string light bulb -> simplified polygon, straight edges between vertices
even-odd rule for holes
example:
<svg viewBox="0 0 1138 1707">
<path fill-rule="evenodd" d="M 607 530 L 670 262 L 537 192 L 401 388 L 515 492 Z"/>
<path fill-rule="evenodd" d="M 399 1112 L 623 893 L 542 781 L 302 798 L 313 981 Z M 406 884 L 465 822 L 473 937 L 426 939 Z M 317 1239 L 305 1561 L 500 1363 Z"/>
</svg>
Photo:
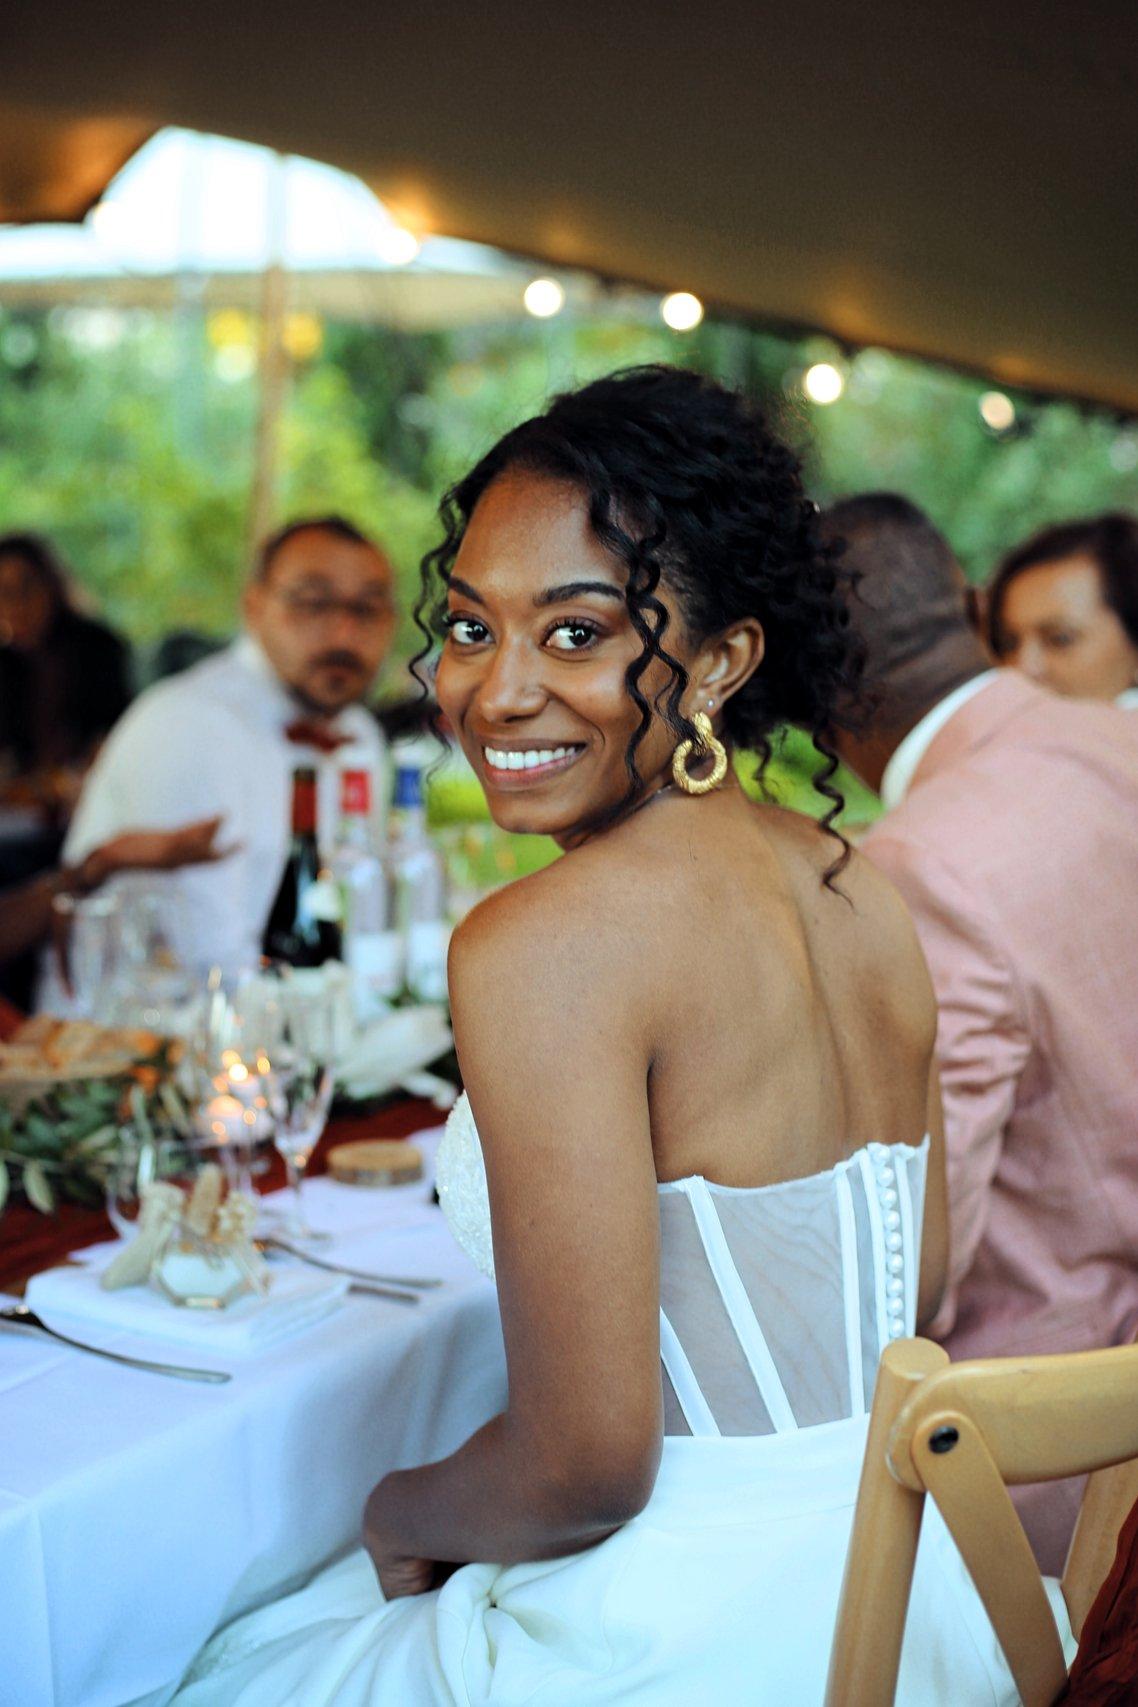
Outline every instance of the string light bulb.
<svg viewBox="0 0 1138 1707">
<path fill-rule="evenodd" d="M 674 331 L 683 332 L 690 331 L 700 324 L 704 316 L 703 304 L 697 296 L 687 291 L 677 291 L 666 295 L 661 302 L 660 309 L 661 316 L 667 326 Z"/>
<path fill-rule="evenodd" d="M 845 387 L 845 379 L 841 370 L 832 363 L 823 361 L 812 364 L 805 372 L 802 382 L 803 390 L 810 401 L 818 406 L 827 406 L 836 402 L 843 394 Z"/>
<path fill-rule="evenodd" d="M 551 318 L 560 312 L 565 303 L 565 292 L 563 286 L 556 280 L 545 276 L 532 280 L 527 286 L 523 294 L 523 304 L 528 313 L 539 319 Z"/>
<path fill-rule="evenodd" d="M 380 258 L 386 263 L 394 267 L 407 265 L 417 258 L 421 248 L 421 243 L 414 233 L 403 227 L 394 225 L 380 234 L 377 245 Z"/>
<path fill-rule="evenodd" d="M 1014 403 L 1006 394 L 998 391 L 988 391 L 981 396 L 978 406 L 981 418 L 990 431 L 997 434 L 1007 433 L 1016 423 L 1016 411 Z"/>
</svg>

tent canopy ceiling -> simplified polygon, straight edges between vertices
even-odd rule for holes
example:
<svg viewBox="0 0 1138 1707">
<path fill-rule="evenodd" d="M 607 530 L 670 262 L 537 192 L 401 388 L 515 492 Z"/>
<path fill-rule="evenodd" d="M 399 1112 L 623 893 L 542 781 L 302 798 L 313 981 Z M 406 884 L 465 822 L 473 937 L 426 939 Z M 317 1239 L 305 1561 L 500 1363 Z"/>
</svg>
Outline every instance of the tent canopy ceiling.
<svg viewBox="0 0 1138 1707">
<path fill-rule="evenodd" d="M 79 0 L 7 0 L 0 78 L 0 219 L 79 218 L 130 151 L 159 125 L 174 123 L 254 140 L 357 171 L 406 223 L 657 287 L 693 289 L 711 306 L 766 321 L 820 328 L 851 344 L 877 343 L 974 368 L 1014 386 L 1067 393 L 1138 411 L 1137 6 L 1114 0 L 1087 9 L 984 0 L 877 0 L 871 9 L 831 0 L 702 0 L 702 5 L 578 0 L 572 6 L 443 0 L 396 7 L 335 0 L 300 7 L 292 0 L 118 1 L 97 9 Z"/>
</svg>

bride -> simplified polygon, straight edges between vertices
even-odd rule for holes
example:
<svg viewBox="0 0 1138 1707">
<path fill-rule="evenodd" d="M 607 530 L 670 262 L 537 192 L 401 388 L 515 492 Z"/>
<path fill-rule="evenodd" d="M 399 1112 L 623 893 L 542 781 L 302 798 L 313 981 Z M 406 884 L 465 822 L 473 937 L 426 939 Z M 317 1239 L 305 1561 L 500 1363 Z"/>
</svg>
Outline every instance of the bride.
<svg viewBox="0 0 1138 1707">
<path fill-rule="evenodd" d="M 444 500 L 445 542 L 426 560 L 421 625 L 441 639 L 437 696 L 504 829 L 553 835 L 566 857 L 484 901 L 455 932 L 450 968 L 453 1023 L 467 1091 L 440 1154 L 440 1195 L 459 1239 L 496 1274 L 508 1361 L 509 1406 L 446 1460 L 386 1476 L 367 1502 L 364 1549 L 212 1639 L 177 1697 L 184 1707 L 407 1704 L 820 1703 L 879 1352 L 935 1313 L 946 1267 L 946 1221 L 939 1097 L 930 1069 L 936 1007 L 912 926 L 894 890 L 830 828 L 746 798 L 727 759 L 734 747 L 767 753 L 774 730 L 790 721 L 825 741 L 858 677 L 841 564 L 821 542 L 795 459 L 742 399 L 691 373 L 659 367 L 624 372 L 563 397 L 506 436 Z M 1014 1702 L 1016 1694 L 951 1541 L 930 1513 L 918 1563 L 898 1697 L 904 1703 Z M 818 784 L 838 807 L 827 761 Z"/>
</svg>

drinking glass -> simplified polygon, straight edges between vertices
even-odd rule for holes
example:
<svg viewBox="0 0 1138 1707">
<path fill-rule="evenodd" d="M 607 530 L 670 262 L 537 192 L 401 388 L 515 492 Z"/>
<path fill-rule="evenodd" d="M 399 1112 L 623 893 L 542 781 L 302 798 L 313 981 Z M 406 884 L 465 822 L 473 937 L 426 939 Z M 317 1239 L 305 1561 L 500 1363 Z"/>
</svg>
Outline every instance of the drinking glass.
<svg viewBox="0 0 1138 1707">
<path fill-rule="evenodd" d="M 58 923 L 57 950 L 64 988 L 69 992 L 70 1011 L 74 1017 L 88 1020 L 103 1019 L 120 963 L 121 943 L 121 909 L 119 897 L 114 892 L 83 897 L 61 894 L 54 897 L 53 908 Z"/>
<path fill-rule="evenodd" d="M 280 980 L 278 1037 L 270 1047 L 269 1101 L 273 1117 L 273 1143 L 285 1162 L 288 1181 L 294 1195 L 294 1210 L 285 1227 L 293 1239 L 312 1240 L 329 1236 L 310 1227 L 305 1211 L 302 1188 L 305 1172 L 316 1144 L 324 1130 L 332 1101 L 342 1005 L 341 993 L 326 983 L 286 971 Z"/>
<path fill-rule="evenodd" d="M 253 1196 L 252 1174 L 254 1153 L 258 1144 L 270 1140 L 273 1125 L 274 1077 L 281 1069 L 273 1060 L 281 1040 L 281 1023 L 276 1000 L 265 1001 L 259 993 L 251 994 L 253 980 L 246 978 L 227 988 L 217 969 L 211 974 L 193 1033 L 190 1070 L 193 1082 L 195 1147 L 200 1151 L 213 1151 L 224 1166 L 231 1188 Z"/>
<path fill-rule="evenodd" d="M 193 980 L 179 956 L 176 944 L 186 938 L 184 901 L 179 893 L 167 886 L 149 886 L 137 881 L 121 884 L 116 891 L 119 907 L 119 962 L 108 1004 L 108 1017 L 116 1024 L 143 1026 L 166 1035 L 185 1035 L 192 1030 L 196 1019 L 196 995 Z"/>
</svg>

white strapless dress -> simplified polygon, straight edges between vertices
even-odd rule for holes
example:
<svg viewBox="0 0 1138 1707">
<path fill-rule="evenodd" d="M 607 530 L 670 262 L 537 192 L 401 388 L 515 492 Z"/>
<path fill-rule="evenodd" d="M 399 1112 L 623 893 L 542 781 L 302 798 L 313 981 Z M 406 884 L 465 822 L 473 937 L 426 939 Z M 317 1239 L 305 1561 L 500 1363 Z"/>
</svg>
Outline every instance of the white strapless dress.
<svg viewBox="0 0 1138 1707">
<path fill-rule="evenodd" d="M 751 1191 L 721 1187 L 698 1176 L 661 1185 L 661 1357 L 666 1435 L 658 1481 L 644 1512 L 594 1549 L 563 1559 L 506 1567 L 480 1562 L 460 1568 L 439 1591 L 384 1604 L 370 1561 L 357 1551 L 289 1597 L 241 1618 L 207 1644 L 175 1700 L 183 1707 L 482 1707 L 692 1707 L 707 1700 L 743 1707 L 816 1707 L 822 1698 L 877 1362 L 885 1342 L 914 1330 L 927 1142 L 919 1147 L 871 1145 L 825 1173 Z M 1019 1700 L 993 1633 L 950 1538 L 930 1504 L 923 1529 L 896 1698 L 905 1707 L 1001 1707 Z M 469 1107 L 459 1100 L 438 1155 L 439 1196 L 457 1241 L 488 1274 L 493 1272 L 490 1215 L 480 1146 Z M 1074 1647 L 1058 1590 L 1051 1596 L 1069 1649 Z"/>
</svg>

